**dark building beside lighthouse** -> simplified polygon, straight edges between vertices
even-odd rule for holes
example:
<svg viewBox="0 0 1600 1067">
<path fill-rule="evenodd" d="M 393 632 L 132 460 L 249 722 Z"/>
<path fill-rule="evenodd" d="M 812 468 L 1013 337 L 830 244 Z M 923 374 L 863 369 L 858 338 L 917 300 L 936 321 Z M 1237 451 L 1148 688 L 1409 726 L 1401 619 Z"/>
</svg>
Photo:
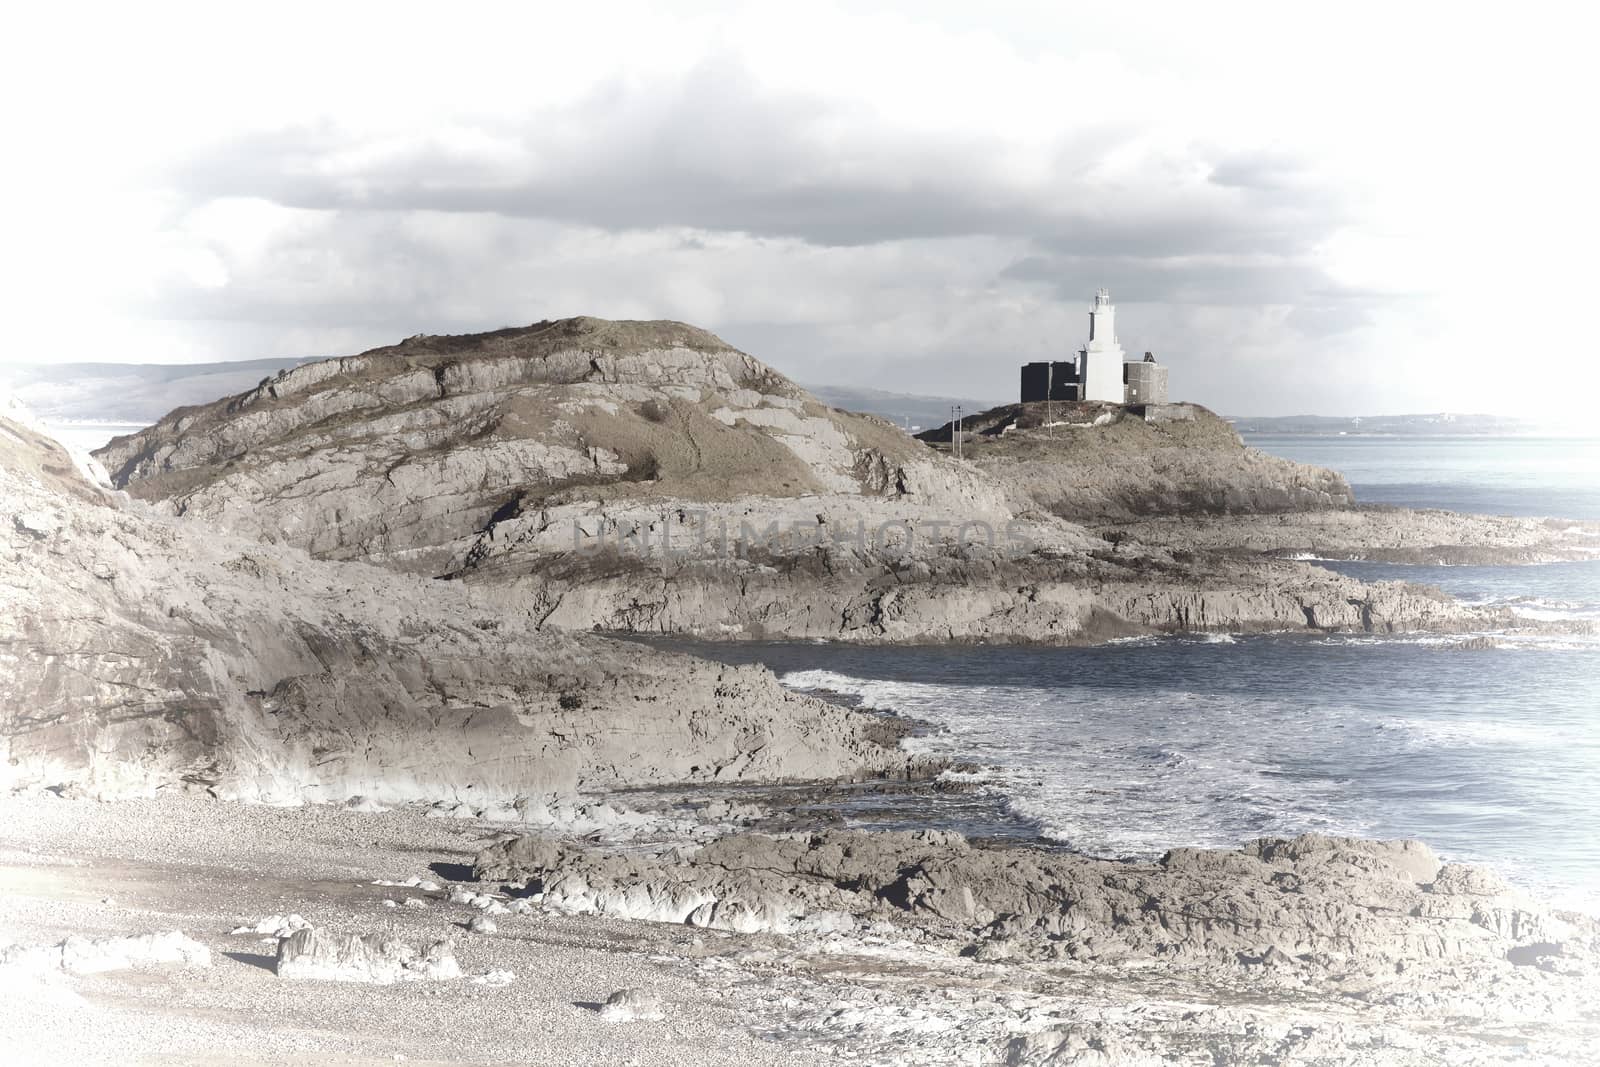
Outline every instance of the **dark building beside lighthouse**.
<svg viewBox="0 0 1600 1067">
<path fill-rule="evenodd" d="M 1055 361 L 1051 362 L 1031 362 L 1022 366 L 1021 379 L 1021 399 L 1023 403 L 1053 401 L 1075 401 L 1079 399 L 1080 385 L 1079 373 L 1076 363 L 1071 361 Z"/>
</svg>

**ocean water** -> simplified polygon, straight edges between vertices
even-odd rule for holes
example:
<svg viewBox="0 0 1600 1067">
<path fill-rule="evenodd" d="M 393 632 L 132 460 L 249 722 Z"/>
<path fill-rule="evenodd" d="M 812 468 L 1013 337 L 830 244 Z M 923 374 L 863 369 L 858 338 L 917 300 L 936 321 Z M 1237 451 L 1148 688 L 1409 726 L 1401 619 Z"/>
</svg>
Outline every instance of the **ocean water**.
<svg viewBox="0 0 1600 1067">
<path fill-rule="evenodd" d="M 1386 838 L 1419 837 L 1447 857 L 1491 863 L 1511 879 L 1575 907 L 1600 907 L 1600 725 L 1594 678 L 1600 675 L 1600 647 L 1456 651 L 1439 639 L 1243 636 L 1235 638 L 1168 638 L 1089 648 L 1045 649 L 976 646 L 887 649 L 777 642 L 696 650 L 701 654 L 768 665 L 793 688 L 842 695 L 935 724 L 913 747 L 978 762 L 980 787 L 999 794 L 1010 816 L 1046 840 L 1098 855 L 1148 858 L 1176 845 L 1231 847 L 1256 837 L 1316 831 Z"/>
<path fill-rule="evenodd" d="M 1519 616 L 1537 621 L 1600 620 L 1600 561 L 1567 562 L 1520 566 L 1424 566 L 1352 561 L 1317 561 L 1319 565 L 1364 581 L 1400 580 L 1432 585 L 1468 604 L 1508 607 Z M 1519 636 L 1518 641 L 1526 643 L 1533 639 Z"/>
<path fill-rule="evenodd" d="M 1320 832 L 1425 840 L 1447 858 L 1492 864 L 1511 880 L 1566 905 L 1600 913 L 1600 638 L 1576 633 L 1502 638 L 1503 648 L 1462 649 L 1459 636 L 1219 635 L 1146 639 L 1093 648 L 939 647 L 893 649 L 794 643 L 698 646 L 698 654 L 769 665 L 789 687 L 844 696 L 934 724 L 913 746 L 978 762 L 978 781 L 1011 826 L 967 825 L 969 832 L 1020 832 L 1098 855 L 1148 858 L 1176 845 L 1231 847 L 1258 836 Z M 1487 512 L 1600 517 L 1600 480 L 1595 442 L 1282 437 L 1254 445 L 1346 471 L 1363 499 Z M 1441 567 L 1342 562 L 1321 564 L 1361 579 L 1427 582 L 1469 602 L 1506 606 L 1529 619 L 1600 623 L 1600 561 L 1513 567 Z"/>
<path fill-rule="evenodd" d="M 1551 515 L 1567 518 L 1600 519 L 1600 438 L 1279 434 L 1243 434 L 1246 444 L 1276 455 L 1342 471 L 1360 502 L 1446 509 L 1474 513 L 1518 515 Z"/>
</svg>

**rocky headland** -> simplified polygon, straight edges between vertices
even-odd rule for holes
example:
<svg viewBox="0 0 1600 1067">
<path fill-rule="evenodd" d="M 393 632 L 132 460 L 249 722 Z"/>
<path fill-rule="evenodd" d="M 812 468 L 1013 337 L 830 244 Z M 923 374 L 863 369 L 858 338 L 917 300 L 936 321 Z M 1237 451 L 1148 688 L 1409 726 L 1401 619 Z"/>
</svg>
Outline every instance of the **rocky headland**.
<svg viewBox="0 0 1600 1067">
<path fill-rule="evenodd" d="M 1019 510 L 1037 509 L 1087 525 L 1164 515 L 1279 514 L 1353 507 L 1356 498 L 1338 472 L 1294 462 L 1247 448 L 1229 424 L 1198 404 L 1169 404 L 1137 409 L 1102 403 L 1010 404 L 963 418 L 960 433 L 964 457 L 1006 488 L 1009 502 Z M 918 438 L 947 452 L 955 435 L 954 423 L 921 433 Z"/>
<path fill-rule="evenodd" d="M 1172 404 L 1133 408 L 1104 404 L 1009 404 L 962 420 L 964 458 L 1005 487 L 1009 505 L 1021 514 L 1040 511 L 1077 522 L 1106 538 L 1181 552 L 1423 564 L 1523 564 L 1600 558 L 1600 521 L 1480 515 L 1359 503 L 1341 474 L 1250 449 L 1227 422 L 1197 404 Z M 955 426 L 947 424 L 918 436 L 948 454 Z"/>
<path fill-rule="evenodd" d="M 780 374 L 707 333 L 679 323 L 575 319 L 464 337 L 422 337 L 353 357 L 297 366 L 240 395 L 180 411 L 97 452 L 119 487 L 176 515 L 331 560 L 361 560 L 399 571 L 454 579 L 524 604 L 548 627 L 733 637 L 794 638 L 871 642 L 986 641 L 1066 643 L 1173 630 L 1477 630 L 1513 621 L 1400 583 L 1362 583 L 1297 563 L 1187 546 L 1105 524 L 1172 515 L 1313 514 L 1353 504 L 1342 477 L 1246 450 L 1232 430 L 1205 410 L 1178 404 L 1157 424 L 1109 408 L 1071 412 L 1083 425 L 1036 426 L 1037 411 L 999 408 L 968 425 L 969 458 L 959 461 L 880 420 L 827 408 Z"/>
</svg>

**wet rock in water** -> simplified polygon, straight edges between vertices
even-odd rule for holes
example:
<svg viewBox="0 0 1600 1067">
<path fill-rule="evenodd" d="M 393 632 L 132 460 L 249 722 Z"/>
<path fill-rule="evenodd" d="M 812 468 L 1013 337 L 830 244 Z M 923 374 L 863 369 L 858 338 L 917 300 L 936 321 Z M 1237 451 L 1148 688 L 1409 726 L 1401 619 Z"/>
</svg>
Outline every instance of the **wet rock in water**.
<svg viewBox="0 0 1600 1067">
<path fill-rule="evenodd" d="M 437 941 L 422 952 L 403 942 L 366 935 L 338 935 L 314 929 L 305 929 L 279 941 L 275 971 L 281 978 L 362 982 L 385 984 L 408 980 L 448 980 L 460 978 L 462 973 L 449 941 Z"/>
<path fill-rule="evenodd" d="M 616 991 L 608 997 L 600 1009 L 600 1017 L 605 1021 L 615 1023 L 638 1021 L 651 1021 L 663 1019 L 665 1015 L 663 1003 L 658 995 L 651 991 L 639 988 L 631 988 Z"/>
<path fill-rule="evenodd" d="M 37 974 L 60 970 L 75 976 L 128 969 L 147 964 L 175 964 L 204 967 L 211 966 L 210 948 L 174 930 L 162 933 L 94 939 L 74 935 L 53 946 L 11 946 L 0 950 L 0 968 L 13 968 Z"/>
<path fill-rule="evenodd" d="M 470 920 L 468 927 L 470 932 L 482 935 L 493 934 L 497 932 L 497 924 L 491 919 L 481 915 Z"/>
</svg>

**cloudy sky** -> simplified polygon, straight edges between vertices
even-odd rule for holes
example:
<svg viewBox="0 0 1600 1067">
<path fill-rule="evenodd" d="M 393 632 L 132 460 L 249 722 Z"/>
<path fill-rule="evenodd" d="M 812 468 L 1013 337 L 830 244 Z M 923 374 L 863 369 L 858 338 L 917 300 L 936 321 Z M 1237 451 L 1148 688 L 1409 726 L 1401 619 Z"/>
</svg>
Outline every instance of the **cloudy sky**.
<svg viewBox="0 0 1600 1067">
<path fill-rule="evenodd" d="M 39 6 L 11 21 L 4 85 L 10 152 L 0 180 L 7 239 L 8 361 L 196 361 L 351 353 L 417 333 L 466 332 L 571 315 L 680 319 L 707 327 L 800 380 L 1006 400 L 1021 361 L 1065 356 L 1084 339 L 1088 299 L 1099 284 L 1113 289 L 1124 347 L 1170 364 L 1174 393 L 1237 414 L 1476 410 L 1520 415 L 1600 381 L 1593 368 L 1590 259 L 1597 245 L 1593 30 L 1575 6 L 1207 4 L 654 4 L 320 4 Z"/>
</svg>

